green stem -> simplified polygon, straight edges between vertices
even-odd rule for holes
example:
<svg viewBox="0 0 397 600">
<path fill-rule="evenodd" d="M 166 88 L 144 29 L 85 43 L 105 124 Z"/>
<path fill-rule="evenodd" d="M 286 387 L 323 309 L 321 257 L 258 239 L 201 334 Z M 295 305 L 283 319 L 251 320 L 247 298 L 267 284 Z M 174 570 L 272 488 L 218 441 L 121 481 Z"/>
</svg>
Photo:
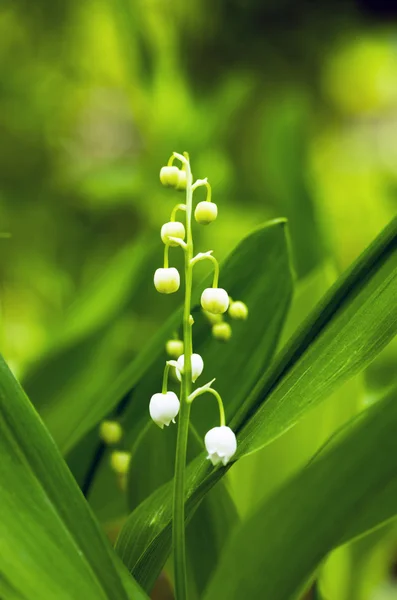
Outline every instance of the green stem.
<svg viewBox="0 0 397 600">
<path fill-rule="evenodd" d="M 163 377 L 162 389 L 162 393 L 165 394 L 167 393 L 168 387 L 168 378 L 169 370 L 170 366 L 168 362 L 167 362 L 165 366 Z"/>
<path fill-rule="evenodd" d="M 199 254 L 191 260 L 191 264 L 192 268 L 196 263 L 206 260 L 210 260 L 213 264 L 214 265 L 213 288 L 217 288 L 218 287 L 219 277 L 219 264 L 217 260 L 212 254 L 208 253 L 203 253 Z"/>
<path fill-rule="evenodd" d="M 175 587 L 175 600 L 186 600 L 187 594 L 186 554 L 185 547 L 185 473 L 190 411 L 190 406 L 188 399 L 191 389 L 192 378 L 191 373 L 192 337 L 192 328 L 190 321 L 192 282 L 192 267 L 190 263 L 193 255 L 193 245 L 191 224 L 192 210 L 192 178 L 190 165 L 185 156 L 187 176 L 186 199 L 186 241 L 187 247 L 185 253 L 185 292 L 183 322 L 184 359 L 184 372 L 182 376 L 181 392 L 175 465 L 173 507 L 173 540 Z"/>
<path fill-rule="evenodd" d="M 212 394 L 216 399 L 218 403 L 219 412 L 220 418 L 220 426 L 225 426 L 226 421 L 225 418 L 225 413 L 223 404 L 222 399 L 219 393 L 214 389 L 208 386 L 200 389 L 192 393 L 189 399 L 189 403 L 192 404 L 193 400 L 198 397 L 206 393 Z"/>
<path fill-rule="evenodd" d="M 177 204 L 173 209 L 171 213 L 170 221 L 173 222 L 175 221 L 178 210 L 181 211 L 186 211 L 186 205 L 184 204 Z"/>
<path fill-rule="evenodd" d="M 169 266 L 169 244 L 165 244 L 164 249 L 164 268 L 168 268 Z"/>
</svg>

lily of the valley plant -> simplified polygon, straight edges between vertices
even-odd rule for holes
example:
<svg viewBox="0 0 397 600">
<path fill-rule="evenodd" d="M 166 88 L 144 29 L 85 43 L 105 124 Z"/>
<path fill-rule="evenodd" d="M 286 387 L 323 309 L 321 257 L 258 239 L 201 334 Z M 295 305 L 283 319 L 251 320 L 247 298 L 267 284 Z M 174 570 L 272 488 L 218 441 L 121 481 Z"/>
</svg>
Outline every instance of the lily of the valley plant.
<svg viewBox="0 0 397 600">
<path fill-rule="evenodd" d="M 177 203 L 171 213 L 170 221 L 161 227 L 161 238 L 164 244 L 164 266 L 155 270 L 154 284 L 158 292 L 168 294 L 176 292 L 180 288 L 181 277 L 177 269 L 170 266 L 169 248 L 177 245 L 184 252 L 184 287 L 183 340 L 169 340 L 166 347 L 171 355 L 181 354 L 175 360 L 171 359 L 166 362 L 161 392 L 153 395 L 149 405 L 150 414 L 154 422 L 162 428 L 174 422 L 178 416 L 178 431 L 175 464 L 173 514 L 173 538 L 176 600 L 184 600 L 187 596 L 186 553 L 185 544 L 185 474 L 190 412 L 193 401 L 206 393 L 213 394 L 219 407 L 219 426 L 215 426 L 206 433 L 204 440 L 209 459 L 213 465 L 227 464 L 236 452 L 237 444 L 235 433 L 226 424 L 225 413 L 221 396 L 213 386 L 214 380 L 193 389 L 193 385 L 203 372 L 204 364 L 202 357 L 194 352 L 193 343 L 194 320 L 191 314 L 192 287 L 194 266 L 200 261 L 208 261 L 213 269 L 212 287 L 204 289 L 201 296 L 201 306 L 208 316 L 216 317 L 229 311 L 232 318 L 246 319 L 248 312 L 246 305 L 240 301 L 232 302 L 227 291 L 219 286 L 219 265 L 211 250 L 194 254 L 192 222 L 193 210 L 196 223 L 207 226 L 217 218 L 218 210 L 211 197 L 211 187 L 207 179 L 193 180 L 188 153 L 180 154 L 174 152 L 169 161 L 160 171 L 160 180 L 164 186 L 186 191 L 185 203 Z M 231 333 L 229 324 L 222 321 L 213 323 L 214 337 L 228 339 Z M 174 392 L 168 390 L 168 378 L 171 367 L 175 368 L 176 376 L 181 383 L 179 399 Z M 207 199 L 194 205 L 194 191 L 203 186 L 207 189 Z M 181 213 L 184 223 L 175 219 Z M 173 164 L 179 160 L 180 167 Z M 220 331 L 219 326 L 227 328 Z"/>
</svg>

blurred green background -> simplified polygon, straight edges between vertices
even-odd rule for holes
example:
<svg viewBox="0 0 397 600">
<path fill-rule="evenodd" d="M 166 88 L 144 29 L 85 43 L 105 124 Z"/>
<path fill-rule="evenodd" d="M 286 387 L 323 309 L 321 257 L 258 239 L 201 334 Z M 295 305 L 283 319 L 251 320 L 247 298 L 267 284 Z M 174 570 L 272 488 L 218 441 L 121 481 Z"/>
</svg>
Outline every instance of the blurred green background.
<svg viewBox="0 0 397 600">
<path fill-rule="evenodd" d="M 85 287 L 97 279 L 120 250 L 141 239 L 153 244 L 175 198 L 160 187 L 157 173 L 173 150 L 190 151 L 195 177 L 209 177 L 221 215 L 214 230 L 200 232 L 202 244 L 224 256 L 247 232 L 269 217 L 289 217 L 298 275 L 305 276 L 328 258 L 338 270 L 346 267 L 396 211 L 397 141 L 397 28 L 370 7 L 353 3 L 232 0 L 228 2 L 137 0 L 37 1 L 3 0 L 0 11 L 0 230 L 12 236 L 0 241 L 1 350 L 19 374 L 48 346 L 66 311 Z M 123 328 L 127 338 L 134 329 L 132 346 L 139 347 L 170 307 L 161 308 L 147 278 Z M 159 245 L 156 265 L 162 259 Z"/>
<path fill-rule="evenodd" d="M 172 297 L 159 300 L 152 283 L 153 272 L 163 259 L 159 233 L 175 202 L 175 194 L 162 188 L 157 175 L 172 151 L 189 151 L 195 178 L 209 177 L 220 218 L 209 228 L 195 228 L 198 250 L 213 249 L 221 259 L 251 230 L 269 218 L 288 216 L 298 287 L 285 337 L 295 329 L 319 297 L 397 212 L 397 15 L 385 12 L 383 2 L 263 0 L 172 0 L 52 0 L 3 0 L 0 9 L 0 276 L 0 349 L 35 401 L 39 395 L 34 386 L 41 368 L 53 368 L 56 375 L 45 393 L 78 394 L 85 385 L 95 395 L 142 347 L 181 299 Z M 233 469 L 230 480 L 241 515 L 308 458 L 335 427 L 367 403 L 396 376 L 397 344 L 386 349 L 373 366 L 297 428 L 267 449 Z M 55 357 L 66 352 L 73 377 L 76 362 L 83 358 L 80 378 L 68 387 L 68 370 L 60 381 Z M 387 529 L 380 548 L 390 557 L 397 537 Z M 255 475 L 259 463 L 270 474 L 257 490 Z M 327 566 L 335 577 L 335 564 L 346 563 L 336 552 Z M 96 381 L 83 368 L 99 366 Z M 353 600 L 351 580 L 344 586 L 348 600 Z M 380 552 L 377 538 L 371 546 L 371 557 Z M 341 590 L 324 597 L 343 599 Z"/>
</svg>

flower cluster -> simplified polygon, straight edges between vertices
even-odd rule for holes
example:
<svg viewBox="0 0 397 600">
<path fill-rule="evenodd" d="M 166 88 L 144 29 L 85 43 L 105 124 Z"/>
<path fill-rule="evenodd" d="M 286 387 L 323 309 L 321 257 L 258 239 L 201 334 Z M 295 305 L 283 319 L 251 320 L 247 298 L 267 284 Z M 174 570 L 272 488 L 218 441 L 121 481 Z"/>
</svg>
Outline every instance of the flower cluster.
<svg viewBox="0 0 397 600">
<path fill-rule="evenodd" d="M 160 170 L 160 181 L 165 186 L 186 191 L 186 204 L 176 204 L 171 213 L 170 220 L 161 227 L 160 236 L 164 246 L 164 259 L 163 266 L 157 269 L 154 275 L 154 286 L 159 293 L 169 294 L 178 291 L 182 279 L 177 269 L 169 265 L 169 247 L 181 247 L 185 254 L 185 265 L 184 340 L 180 340 L 177 335 L 166 342 L 166 351 L 170 359 L 166 362 L 163 379 L 162 391 L 153 395 L 149 404 L 149 412 L 152 419 L 160 428 L 174 423 L 184 404 L 189 405 L 199 396 L 205 393 L 211 393 L 217 399 L 220 415 L 220 426 L 212 428 L 205 436 L 204 441 L 209 460 L 215 465 L 221 463 L 225 466 L 236 452 L 237 442 L 235 434 L 225 423 L 225 415 L 222 400 L 218 392 L 211 387 L 213 381 L 193 390 L 192 386 L 203 372 L 204 364 L 202 357 L 193 351 L 192 333 L 193 319 L 190 313 L 192 274 L 194 264 L 206 260 L 213 264 L 213 277 L 212 286 L 203 290 L 201 296 L 201 305 L 204 312 L 211 318 L 212 330 L 214 337 L 225 340 L 230 338 L 231 332 L 230 324 L 222 318 L 227 312 L 232 319 L 245 319 L 249 313 L 246 305 L 240 301 L 234 302 L 226 290 L 219 286 L 219 264 L 210 251 L 193 256 L 192 215 L 199 225 L 208 225 L 215 221 L 218 215 L 218 209 L 211 197 L 211 187 L 206 178 L 193 182 L 188 155 L 174 153 L 167 164 Z M 172 367 L 177 380 L 181 382 L 181 391 L 180 398 L 173 392 L 168 390 L 168 375 Z M 198 187 L 206 187 L 206 199 L 197 203 L 193 211 L 193 194 Z M 178 212 L 185 214 L 184 223 L 176 219 Z M 176 159 L 181 162 L 180 168 L 173 164 Z"/>
</svg>

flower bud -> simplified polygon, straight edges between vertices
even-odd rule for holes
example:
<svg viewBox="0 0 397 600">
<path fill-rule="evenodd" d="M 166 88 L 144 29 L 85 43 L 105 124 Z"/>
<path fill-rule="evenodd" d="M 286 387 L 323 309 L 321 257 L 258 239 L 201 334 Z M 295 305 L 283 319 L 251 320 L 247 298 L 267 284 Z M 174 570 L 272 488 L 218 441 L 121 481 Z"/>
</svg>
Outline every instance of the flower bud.
<svg viewBox="0 0 397 600">
<path fill-rule="evenodd" d="M 166 343 L 166 351 L 168 355 L 169 356 L 176 359 L 182 354 L 183 354 L 184 348 L 184 344 L 182 340 L 168 340 Z"/>
<path fill-rule="evenodd" d="M 215 314 L 219 314 L 224 313 L 228 309 L 229 301 L 229 297 L 227 293 L 224 289 L 220 288 L 208 288 L 203 291 L 201 298 L 201 304 L 204 309 L 209 312 Z"/>
<path fill-rule="evenodd" d="M 121 451 L 114 451 L 111 455 L 110 461 L 111 467 L 116 473 L 123 475 L 127 473 L 128 471 L 131 459 L 131 455 L 129 452 Z"/>
<path fill-rule="evenodd" d="M 160 171 L 160 180 L 163 185 L 167 187 L 172 187 L 176 188 L 178 184 L 179 178 L 180 169 L 175 166 L 163 166 Z"/>
<path fill-rule="evenodd" d="M 180 404 L 178 397 L 174 392 L 169 391 L 165 393 L 157 393 L 152 396 L 149 405 L 149 411 L 152 419 L 162 430 L 165 424 L 168 427 L 171 421 L 175 423 L 175 418 L 179 412 Z"/>
<path fill-rule="evenodd" d="M 192 381 L 195 382 L 202 372 L 204 367 L 204 363 L 202 357 L 196 353 L 191 354 L 191 361 Z M 181 381 L 181 375 L 184 371 L 184 355 L 182 355 L 177 359 L 178 367 L 175 371 L 179 381 Z"/>
<path fill-rule="evenodd" d="M 205 446 L 208 453 L 207 458 L 211 461 L 214 466 L 222 462 L 224 466 L 228 463 L 231 458 L 235 453 L 237 448 L 237 442 L 236 437 L 232 429 L 227 426 L 221 426 L 219 427 L 215 427 L 208 431 L 204 440 Z"/>
<path fill-rule="evenodd" d="M 225 321 L 219 323 L 215 323 L 212 328 L 212 334 L 215 339 L 222 341 L 227 341 L 231 338 L 232 334 L 232 329 L 230 325 L 230 324 Z"/>
<path fill-rule="evenodd" d="M 102 440 L 105 444 L 110 445 L 117 444 L 121 440 L 123 433 L 122 427 L 119 423 L 115 421 L 106 420 L 101 423 L 99 431 L 100 436 Z"/>
<path fill-rule="evenodd" d="M 218 211 L 217 206 L 215 203 L 207 201 L 202 201 L 197 204 L 194 212 L 195 220 L 200 224 L 205 225 L 209 224 L 214 221 L 217 217 Z"/>
<path fill-rule="evenodd" d="M 162 226 L 161 231 L 161 238 L 164 244 L 168 244 L 171 246 L 178 246 L 178 243 L 169 239 L 170 237 L 177 238 L 184 240 L 185 236 L 185 228 L 182 222 L 175 221 L 170 222 L 166 223 Z"/>
<path fill-rule="evenodd" d="M 238 320 L 243 320 L 247 319 L 248 315 L 248 308 L 244 302 L 240 301 L 234 301 L 230 303 L 229 307 L 228 312 L 231 318 Z"/>
<path fill-rule="evenodd" d="M 202 310 L 203 313 L 206 318 L 211 325 L 213 325 L 217 323 L 221 323 L 223 322 L 223 318 L 222 314 L 214 314 L 204 310 Z"/>
<path fill-rule="evenodd" d="M 178 181 L 176 186 L 176 190 L 181 191 L 186 190 L 187 184 L 187 175 L 186 171 L 182 170 L 179 170 L 178 177 Z"/>
<path fill-rule="evenodd" d="M 157 269 L 154 275 L 154 284 L 158 292 L 166 294 L 174 293 L 179 289 L 180 283 L 180 277 L 179 273 L 177 269 L 173 267 L 169 268 L 161 268 Z"/>
</svg>

